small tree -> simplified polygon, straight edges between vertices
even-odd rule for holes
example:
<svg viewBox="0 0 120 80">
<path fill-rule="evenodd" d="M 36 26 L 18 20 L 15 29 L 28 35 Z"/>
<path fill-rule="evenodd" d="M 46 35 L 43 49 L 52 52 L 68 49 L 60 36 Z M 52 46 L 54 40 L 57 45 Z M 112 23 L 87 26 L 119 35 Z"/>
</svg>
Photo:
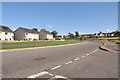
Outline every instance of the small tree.
<svg viewBox="0 0 120 80">
<path fill-rule="evenodd" d="M 76 30 L 75 35 L 76 38 L 79 37 L 79 34 Z"/>
<path fill-rule="evenodd" d="M 68 33 L 69 35 L 68 34 L 69 38 L 74 38 L 74 34 L 70 33 Z"/>
<path fill-rule="evenodd" d="M 114 35 L 115 37 L 119 37 L 120 35 L 120 31 L 116 30 L 116 31 L 111 32 L 115 34 Z"/>
<path fill-rule="evenodd" d="M 53 37 L 56 38 L 58 33 L 56 31 L 52 31 L 51 34 L 53 34 Z"/>
<path fill-rule="evenodd" d="M 38 31 L 38 29 L 36 28 L 34 28 L 31 30 Z"/>
</svg>

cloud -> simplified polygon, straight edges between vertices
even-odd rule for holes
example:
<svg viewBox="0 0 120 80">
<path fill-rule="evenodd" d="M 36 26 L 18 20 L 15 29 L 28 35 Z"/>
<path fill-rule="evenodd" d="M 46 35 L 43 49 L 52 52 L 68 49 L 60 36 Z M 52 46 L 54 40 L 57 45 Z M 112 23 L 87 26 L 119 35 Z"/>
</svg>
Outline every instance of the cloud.
<svg viewBox="0 0 120 80">
<path fill-rule="evenodd" d="M 47 25 L 46 27 L 51 27 L 49 28 L 55 27 L 51 25 Z"/>
<path fill-rule="evenodd" d="M 105 29 L 106 32 L 107 30 L 107 32 L 111 30 L 107 29 Z"/>
</svg>

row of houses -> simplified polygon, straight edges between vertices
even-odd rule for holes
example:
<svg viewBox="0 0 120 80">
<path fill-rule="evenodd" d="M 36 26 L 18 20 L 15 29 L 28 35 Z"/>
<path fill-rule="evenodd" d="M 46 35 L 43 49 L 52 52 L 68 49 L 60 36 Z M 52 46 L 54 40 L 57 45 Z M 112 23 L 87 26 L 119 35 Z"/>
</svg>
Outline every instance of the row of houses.
<svg viewBox="0 0 120 80">
<path fill-rule="evenodd" d="M 101 33 L 97 33 L 93 34 L 94 36 L 103 37 L 107 36 L 108 37 L 112 37 L 116 34 L 112 33 L 105 33 L 99 32 Z"/>
<path fill-rule="evenodd" d="M 44 29 L 40 29 L 42 30 L 39 32 L 31 29 L 20 27 L 13 32 L 8 26 L 6 26 L 0 25 L 0 40 L 23 40 L 27 41 L 40 40 L 52 40 L 53 38 L 53 34 L 52 34 L 48 31 Z"/>
<path fill-rule="evenodd" d="M 79 36 L 82 37 L 84 36 L 85 37 L 114 37 L 115 35 L 115 33 L 104 33 L 100 32 L 100 33 L 88 34 L 83 34 Z"/>
</svg>

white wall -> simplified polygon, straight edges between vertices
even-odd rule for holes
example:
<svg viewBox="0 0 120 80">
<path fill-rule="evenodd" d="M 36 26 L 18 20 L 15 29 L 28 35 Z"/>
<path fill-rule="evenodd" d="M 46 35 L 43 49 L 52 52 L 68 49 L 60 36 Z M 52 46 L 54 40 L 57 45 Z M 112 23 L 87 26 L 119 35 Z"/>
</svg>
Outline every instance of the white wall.
<svg viewBox="0 0 120 80">
<path fill-rule="evenodd" d="M 9 42 L 10 38 L 12 40 L 14 40 L 14 33 L 10 32 L 6 32 L 8 34 L 4 34 L 6 33 L 4 32 L 0 32 L 0 39 L 3 40 L 7 39 Z"/>
<path fill-rule="evenodd" d="M 47 39 L 53 39 L 53 35 L 51 34 L 47 34 Z"/>
<path fill-rule="evenodd" d="M 51 34 L 47 34 L 43 31 L 40 31 L 39 35 L 39 39 L 42 40 L 49 39 L 53 39 L 53 35 Z"/>
<path fill-rule="evenodd" d="M 25 33 L 25 39 L 30 40 L 34 40 L 35 39 L 39 40 L 39 34 L 35 33 Z"/>
<path fill-rule="evenodd" d="M 32 40 L 37 39 L 38 41 L 39 37 L 39 34 L 35 33 L 27 33 L 21 30 L 21 29 L 17 29 L 19 30 L 15 31 L 15 40 Z"/>
</svg>

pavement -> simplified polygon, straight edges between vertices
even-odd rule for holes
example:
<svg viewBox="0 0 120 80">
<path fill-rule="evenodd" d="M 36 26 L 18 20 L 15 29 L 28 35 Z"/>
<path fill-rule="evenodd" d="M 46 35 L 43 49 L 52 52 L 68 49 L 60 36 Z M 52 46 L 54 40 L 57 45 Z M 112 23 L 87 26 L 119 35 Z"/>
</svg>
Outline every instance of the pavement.
<svg viewBox="0 0 120 80">
<path fill-rule="evenodd" d="M 103 45 L 102 43 L 97 42 L 87 41 L 87 43 L 83 43 L 74 45 L 66 46 L 54 47 L 46 48 L 34 49 L 26 50 L 22 50 L 16 51 L 18 50 L 10 51 L 6 51 L 2 53 L 2 77 L 5 78 L 50 78 L 50 80 L 54 79 L 55 78 L 62 78 L 66 79 L 75 78 L 118 78 L 118 54 L 116 54 L 99 49 L 99 47 Z"/>
<path fill-rule="evenodd" d="M 5 47 L 15 47 L 28 46 L 32 46 L 45 45 L 58 44 L 69 43 L 82 42 L 80 41 L 72 41 L 68 42 L 62 42 L 56 43 L 58 42 L 54 43 L 37 43 L 25 44 L 14 44 L 10 45 L 12 44 L 6 45 L 2 45 L 3 49 Z"/>
<path fill-rule="evenodd" d="M 118 44 L 117 44 L 110 42 L 102 42 L 106 45 L 105 46 L 101 46 L 101 48 L 107 51 L 109 51 L 115 53 L 120 53 L 120 45 Z"/>
</svg>

